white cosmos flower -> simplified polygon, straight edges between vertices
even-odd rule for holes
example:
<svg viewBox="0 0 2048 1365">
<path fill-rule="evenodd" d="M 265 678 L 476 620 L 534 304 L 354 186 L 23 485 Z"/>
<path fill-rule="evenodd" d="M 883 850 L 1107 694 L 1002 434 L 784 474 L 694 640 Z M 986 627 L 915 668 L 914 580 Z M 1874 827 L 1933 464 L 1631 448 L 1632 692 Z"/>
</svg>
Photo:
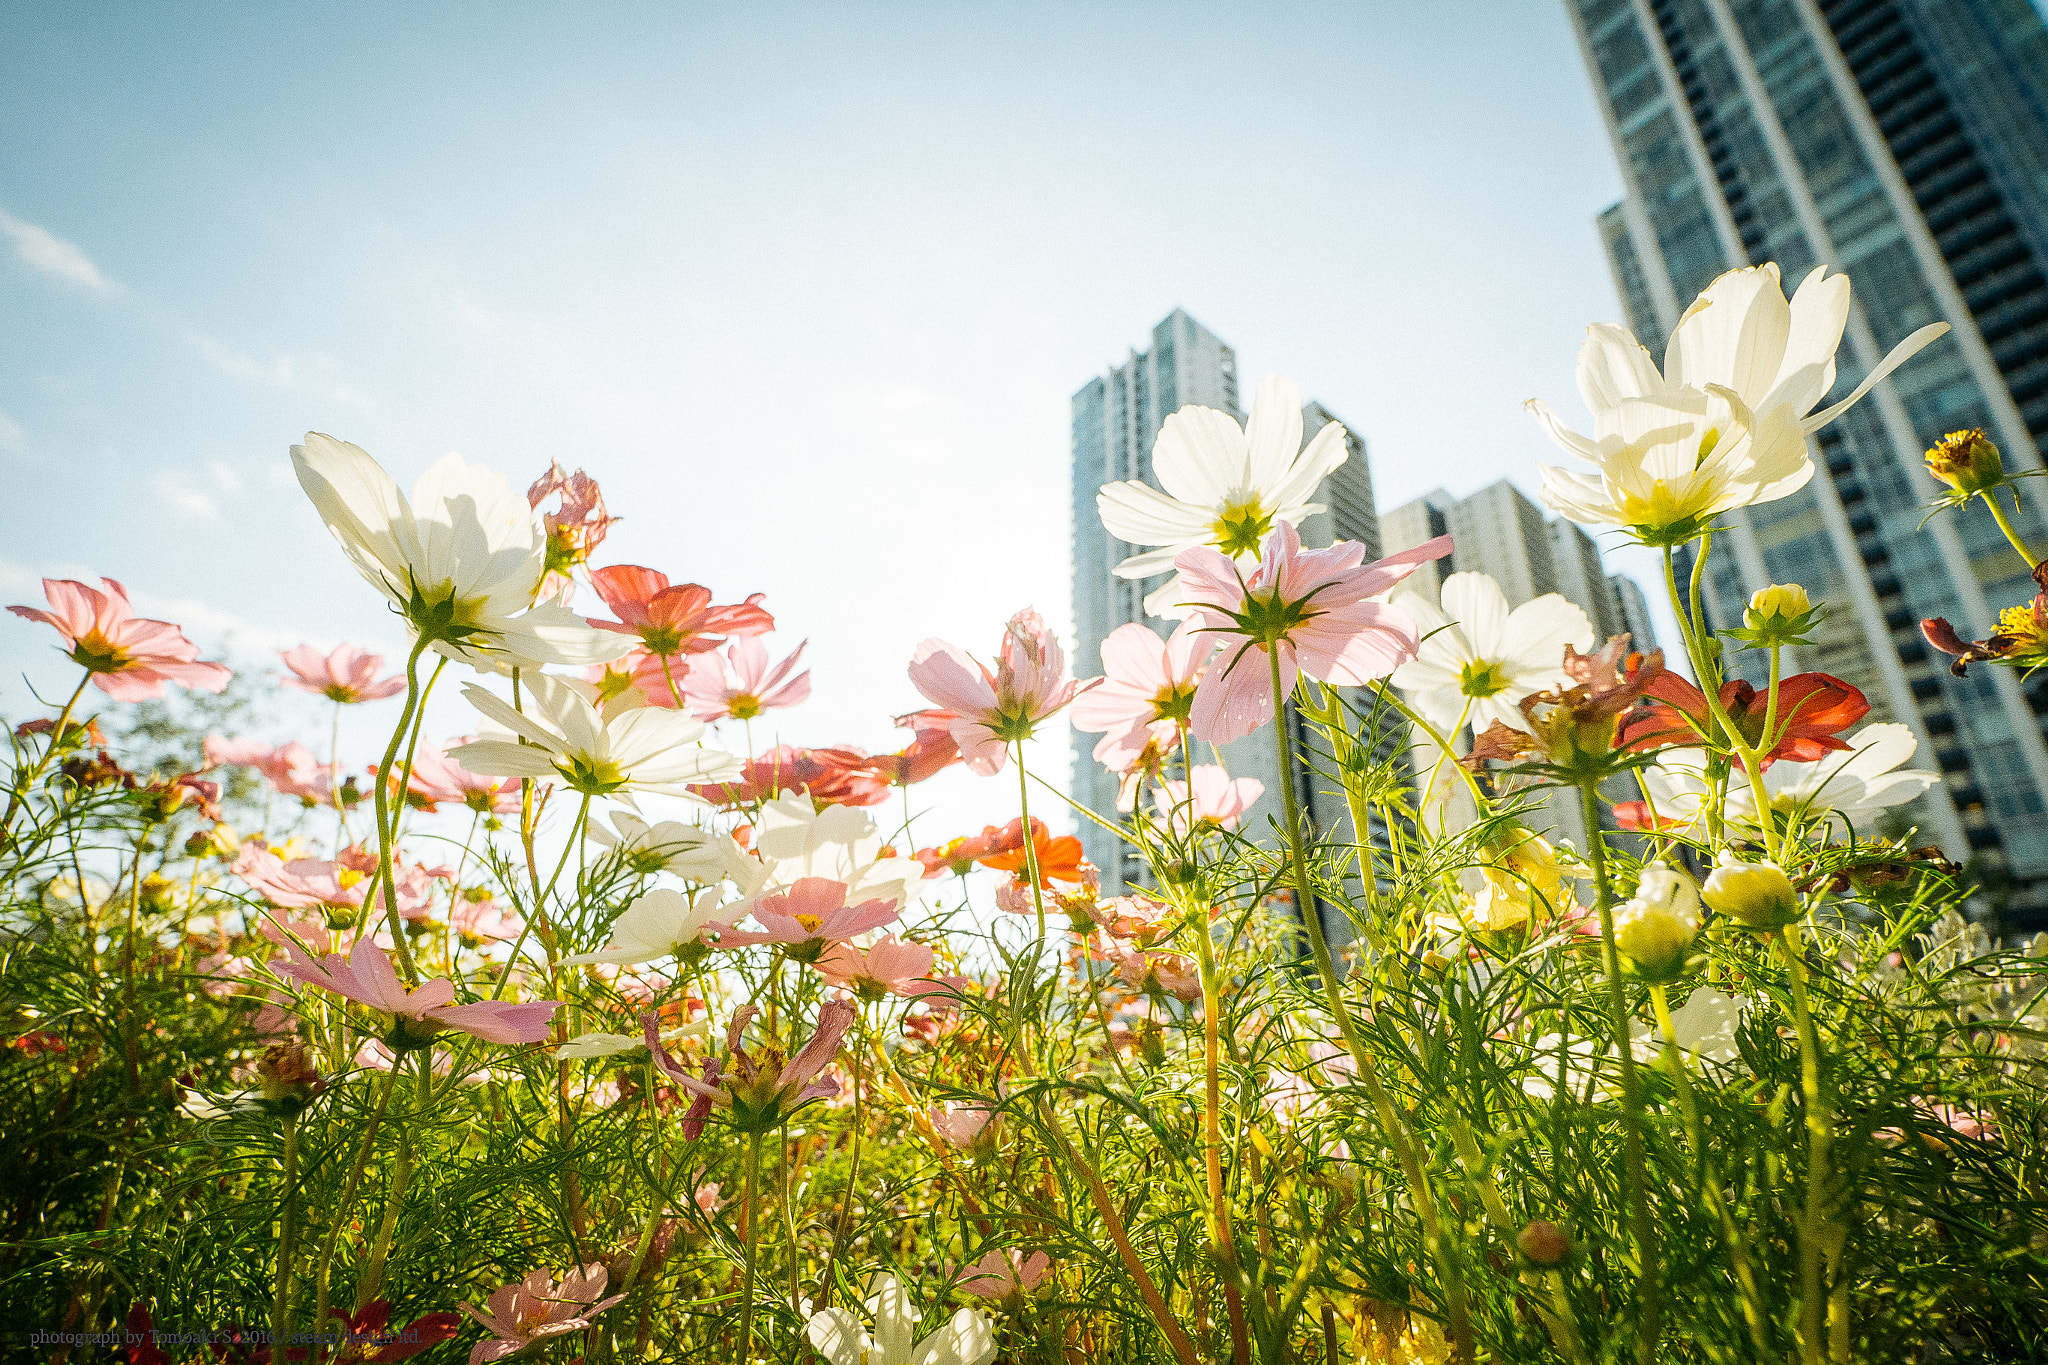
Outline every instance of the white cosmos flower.
<svg viewBox="0 0 2048 1365">
<path fill-rule="evenodd" d="M 885 846 L 872 817 L 860 808 L 831 804 L 820 810 L 803 793 L 791 793 L 764 804 L 754 824 L 753 846 L 759 860 L 746 859 L 732 877 L 749 898 L 785 888 L 806 877 L 822 877 L 848 885 L 848 905 L 879 898 L 907 906 L 924 880 L 926 868 L 915 859 L 884 853 Z"/>
<path fill-rule="evenodd" d="M 645 1035 L 625 1035 L 602 1032 L 588 1032 L 554 1049 L 554 1056 L 562 1060 L 593 1059 L 619 1055 L 646 1047 Z M 688 1036 L 704 1036 L 708 1031 L 708 1026 L 703 1020 L 659 1034 L 660 1040 L 666 1044 Z M 579 959 L 564 959 L 563 966 Z"/>
<path fill-rule="evenodd" d="M 1598 476 L 1544 467 L 1544 501 L 1575 522 L 1659 529 L 1681 526 L 1732 508 L 1782 498 L 1807 483 L 1813 469 L 1802 439 L 1836 419 L 1900 364 L 1949 330 L 1947 323 L 1928 324 L 1900 342 L 1847 398 L 1819 412 L 1811 411 L 1836 383 L 1835 358 L 1850 310 L 1849 278 L 1814 268 L 1787 302 L 1775 262 L 1725 272 L 1703 291 L 1673 329 L 1661 373 L 1632 333 L 1611 323 L 1592 326 L 1578 358 L 1578 388 L 1595 417 L 1595 439 L 1578 436 L 1537 400 L 1527 405 L 1562 446 L 1599 467 Z"/>
<path fill-rule="evenodd" d="M 657 888 L 635 899 L 613 924 L 611 941 L 604 950 L 562 958 L 562 966 L 596 963 L 640 964 L 682 953 L 710 927 L 726 928 L 742 907 L 721 916 L 721 897 L 714 888 L 689 897 L 673 889 Z"/>
<path fill-rule="evenodd" d="M 510 663 L 584 665 L 610 661 L 629 651 L 633 638 L 591 629 L 580 616 L 555 602 L 534 603 L 546 566 L 547 541 L 525 498 L 514 493 L 500 473 L 449 454 L 425 471 L 408 500 L 391 476 L 361 448 L 315 432 L 290 451 L 300 484 L 360 574 L 398 607 L 416 633 L 428 635 L 437 653 L 482 667 L 495 668 Z"/>
<path fill-rule="evenodd" d="M 1775 809 L 1807 811 L 1832 810 L 1847 817 L 1858 826 L 1883 809 L 1910 801 L 1941 780 L 1937 771 L 1900 768 L 1915 752 L 1918 744 L 1909 727 L 1894 722 L 1867 725 L 1846 739 L 1850 751 L 1831 753 L 1812 763 L 1776 762 L 1764 772 L 1765 785 Z"/>
<path fill-rule="evenodd" d="M 1917 742 L 1907 725 L 1886 722 L 1867 725 L 1847 738 L 1848 752 L 1833 752 L 1810 764 L 1779 760 L 1764 771 L 1764 785 L 1774 811 L 1806 817 L 1836 811 L 1860 828 L 1882 810 L 1908 802 L 1939 782 L 1938 772 L 1900 768 L 1917 750 Z M 1667 830 L 1685 833 L 1704 818 L 1709 784 L 1706 777 L 1707 755 L 1703 749 L 1676 747 L 1659 751 L 1655 763 L 1639 771 L 1649 801 Z M 1734 824 L 1754 826 L 1754 800 L 1747 777 L 1737 771 L 1725 781 L 1724 818 Z"/>
<path fill-rule="evenodd" d="M 1594 644 L 1594 631 L 1584 611 L 1556 593 L 1546 594 L 1510 611 L 1503 591 L 1491 576 L 1474 572 L 1451 574 L 1443 583 L 1440 609 L 1421 589 L 1401 595 L 1397 603 L 1414 618 L 1424 638 L 1416 657 L 1393 671 L 1390 681 L 1410 694 L 1419 712 L 1441 730 L 1455 725 L 1470 703 L 1469 722 L 1475 734 L 1484 732 L 1495 719 L 1519 731 L 1529 728 L 1516 704 L 1529 694 L 1569 682 L 1561 663 L 1566 644 L 1584 653 Z"/>
<path fill-rule="evenodd" d="M 898 1278 L 883 1272 L 875 1277 L 866 1305 L 873 1317 L 874 1333 L 871 1337 L 851 1310 L 830 1307 L 809 1316 L 805 1333 L 812 1346 L 832 1365 L 989 1365 L 998 1353 L 989 1319 L 973 1309 L 960 1308 L 942 1329 L 917 1342 L 914 1331 L 921 1317 Z"/>
<path fill-rule="evenodd" d="M 637 872 L 646 875 L 663 870 L 699 883 L 715 882 L 729 875 L 743 853 L 729 835 L 673 820 L 652 824 L 629 811 L 614 811 L 610 827 L 595 818 L 586 825 L 585 838 L 618 854 Z"/>
<path fill-rule="evenodd" d="M 688 785 L 728 780 L 740 774 L 741 762 L 732 754 L 698 745 L 706 727 L 683 712 L 652 708 L 632 709 L 605 719 L 579 691 L 558 678 L 542 674 L 526 679 L 530 702 L 523 713 L 480 685 L 466 685 L 464 694 L 487 718 L 529 742 L 522 744 L 508 738 L 483 738 L 450 751 L 449 756 L 471 772 L 492 776 L 560 778 L 573 789 L 590 795 L 617 795 L 643 791 L 695 799 Z"/>
<path fill-rule="evenodd" d="M 1328 422 L 1303 449 L 1302 394 L 1292 379 L 1275 374 L 1260 384 L 1245 428 L 1221 410 L 1190 404 L 1166 418 L 1154 447 L 1152 469 L 1164 491 L 1137 480 L 1105 484 L 1098 495 L 1098 509 L 1106 530 L 1126 543 L 1160 547 L 1126 559 L 1113 570 L 1121 578 L 1141 579 L 1167 572 L 1182 549 L 1213 545 L 1245 565 L 1253 562 L 1264 539 L 1278 521 L 1298 523 L 1325 507 L 1312 501 L 1320 481 L 1348 458 L 1344 427 Z M 1146 597 L 1146 611 L 1175 619 L 1186 615 L 1176 577 Z"/>
<path fill-rule="evenodd" d="M 1694 989 L 1683 1005 L 1671 1011 L 1673 1030 L 1679 1048 L 1703 1061 L 1723 1065 L 1735 1062 L 1740 1054 L 1736 1038 L 1745 1003 L 1742 997 L 1730 997 L 1703 985 Z M 1653 1063 L 1662 1055 L 1664 1043 L 1662 1032 L 1646 1023 L 1631 1025 L 1632 1051 L 1638 1062 Z"/>
</svg>

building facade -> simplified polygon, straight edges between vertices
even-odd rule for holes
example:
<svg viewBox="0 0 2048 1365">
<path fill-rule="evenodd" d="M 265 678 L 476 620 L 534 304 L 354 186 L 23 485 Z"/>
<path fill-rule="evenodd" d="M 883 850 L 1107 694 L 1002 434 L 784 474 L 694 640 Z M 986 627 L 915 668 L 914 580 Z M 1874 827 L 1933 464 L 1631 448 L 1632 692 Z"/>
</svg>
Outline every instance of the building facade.
<svg viewBox="0 0 2048 1365">
<path fill-rule="evenodd" d="M 1812 440 L 1817 476 L 1797 495 L 1726 517 L 1704 573 L 1705 608 L 1717 628 L 1737 623 L 1749 593 L 1769 582 L 1799 582 L 1830 604 L 1830 617 L 1787 669 L 1819 669 L 1852 681 L 1872 700 L 1871 720 L 1902 721 L 1919 739 L 1918 766 L 1938 767 L 1944 779 L 1906 813 L 1952 855 L 2013 879 L 2016 923 L 2048 916 L 2048 683 L 2027 687 L 2009 671 L 1979 666 L 1958 680 L 1918 634 L 1922 618 L 1945 616 L 1968 636 L 1988 635 L 1998 610 L 2032 597 L 2027 568 L 1980 506 L 1921 524 L 1936 487 L 1922 467 L 1923 451 L 1948 430 L 1984 427 L 2015 469 L 2037 468 L 2048 431 L 2048 30 L 2028 0 L 1565 0 L 1625 180 L 1626 196 L 1597 220 L 1631 328 L 1655 356 L 1693 296 L 1724 269 L 1776 261 L 1788 290 L 1819 264 L 1851 276 L 1856 296 L 1837 368 L 1840 397 L 1892 346 L 1926 322 L 1946 320 L 1954 329 Z M 1759 655 L 1733 654 L 1731 666 L 1761 682 Z M 2030 506 L 2022 534 L 2043 534 Z"/>
<path fill-rule="evenodd" d="M 1143 549 L 1111 538 L 1098 515 L 1096 497 L 1103 483 L 1124 480 L 1152 480 L 1152 447 L 1167 416 L 1189 404 L 1217 408 L 1243 423 L 1235 352 L 1178 308 L 1152 330 L 1150 346 L 1081 388 L 1072 399 L 1075 675 L 1085 677 L 1101 673 L 1100 642 L 1121 625 L 1139 622 L 1165 636 L 1176 623 L 1146 616 L 1142 599 L 1159 581 L 1116 578 L 1113 566 Z M 1327 509 L 1306 519 L 1299 529 L 1306 545 L 1317 547 L 1348 539 L 1364 543 L 1368 559 L 1380 557 L 1381 538 L 1364 441 L 1345 423 L 1348 458 L 1321 485 L 1315 499 Z M 1266 793 L 1244 818 L 1243 829 L 1257 831 L 1281 817 L 1282 798 L 1272 736 L 1263 730 L 1220 749 L 1220 759 L 1234 777 L 1257 777 Z M 1091 758 L 1097 735 L 1076 730 L 1073 793 L 1075 801 L 1101 814 L 1114 811 L 1119 780 Z M 1136 878 L 1140 862 L 1134 853 L 1098 827 L 1084 821 L 1080 833 L 1088 857 L 1102 872 L 1106 888 Z M 1326 827 L 1343 818 L 1342 804 L 1306 765 L 1293 776 L 1308 820 Z M 1305 440 L 1339 418 L 1313 400 L 1302 410 Z M 1289 715 L 1298 740 L 1304 737 L 1299 719 Z"/>
</svg>

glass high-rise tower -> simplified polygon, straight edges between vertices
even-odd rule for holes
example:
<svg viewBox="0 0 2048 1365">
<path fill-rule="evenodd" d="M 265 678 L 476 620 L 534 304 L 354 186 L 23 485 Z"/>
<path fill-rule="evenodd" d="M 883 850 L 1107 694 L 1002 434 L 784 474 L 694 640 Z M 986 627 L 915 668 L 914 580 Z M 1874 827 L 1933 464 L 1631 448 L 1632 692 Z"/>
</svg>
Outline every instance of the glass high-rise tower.
<svg viewBox="0 0 2048 1365">
<path fill-rule="evenodd" d="M 1726 517 L 1705 573 L 1705 607 L 1716 625 L 1736 624 L 1749 593 L 1769 582 L 1801 582 L 1833 612 L 1790 668 L 1827 670 L 1863 688 L 1876 719 L 1905 722 L 1920 740 L 1916 765 L 1939 768 L 1945 779 L 1907 813 L 1951 854 L 2012 879 L 2011 923 L 2048 923 L 2048 682 L 2027 686 L 2010 671 L 1979 665 L 1958 680 L 1919 636 L 1919 621 L 1941 615 L 1978 638 L 1989 633 L 1998 609 L 2032 597 L 2027 569 L 1980 506 L 1920 525 L 1937 486 L 1922 468 L 1923 450 L 1951 429 L 1984 427 L 2004 450 L 2009 468 L 2039 468 L 2048 432 L 2048 29 L 2028 0 L 1565 0 L 1626 182 L 1626 198 L 1599 216 L 1599 227 L 1633 331 L 1656 355 L 1695 294 L 1725 269 L 1776 261 L 1789 291 L 1818 264 L 1850 275 L 1855 291 L 1834 397 L 1844 395 L 1891 346 L 1928 321 L 1947 320 L 1954 329 L 1813 440 L 1816 478 L 1798 495 Z M 2022 523 L 2032 545 L 2048 545 L 2032 505 Z M 1734 654 L 1732 667 L 1754 675 L 1761 656 Z"/>
</svg>

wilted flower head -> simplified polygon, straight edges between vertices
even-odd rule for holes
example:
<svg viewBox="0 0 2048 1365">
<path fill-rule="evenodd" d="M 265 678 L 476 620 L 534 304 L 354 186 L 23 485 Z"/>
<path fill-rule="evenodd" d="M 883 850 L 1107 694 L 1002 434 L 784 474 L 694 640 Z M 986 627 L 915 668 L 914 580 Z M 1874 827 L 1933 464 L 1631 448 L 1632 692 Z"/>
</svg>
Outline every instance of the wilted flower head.
<svg viewBox="0 0 2048 1365">
<path fill-rule="evenodd" d="M 759 1010 L 749 1004 L 736 1013 L 727 1031 L 727 1059 L 708 1063 L 702 1079 L 691 1075 L 656 1046 L 655 1061 L 678 1085 L 713 1104 L 730 1107 L 733 1126 L 741 1132 L 763 1132 L 778 1126 L 810 1101 L 839 1093 L 837 1080 L 816 1078 L 837 1055 L 845 1035 L 857 1016 L 857 1007 L 850 1001 L 834 1000 L 820 1007 L 816 1030 L 808 1043 L 788 1060 L 772 1045 L 749 1052 L 743 1046 L 745 1030 Z"/>
<path fill-rule="evenodd" d="M 1926 452 L 1926 463 L 1929 473 L 1948 486 L 1959 499 L 1986 492 L 2007 482 L 2000 449 L 1981 428 L 1972 428 L 1948 433 Z"/>
<path fill-rule="evenodd" d="M 1528 733 L 1522 733 L 1497 721 L 1477 739 L 1461 763 L 1476 769 L 1491 759 L 1513 760 L 1534 753 L 1540 768 L 1569 783 L 1603 777 L 1625 762 L 1615 751 L 1620 719 L 1638 704 L 1645 693 L 1664 674 L 1661 651 L 1645 656 L 1628 653 L 1629 636 L 1616 636 L 1595 655 L 1581 655 L 1572 646 L 1565 645 L 1563 667 L 1572 684 L 1568 687 L 1531 694 L 1519 703 Z"/>
<path fill-rule="evenodd" d="M 544 514 L 546 575 L 539 594 L 567 605 L 572 591 L 571 572 L 588 561 L 617 518 L 607 514 L 599 484 L 581 469 L 566 475 L 558 463 L 551 463 L 549 471 L 531 485 L 527 492 L 528 506 L 536 512 L 550 496 L 559 496 L 557 510 Z"/>
<path fill-rule="evenodd" d="M 9 607 L 15 615 L 53 627 L 64 639 L 69 657 L 90 672 L 95 686 L 117 701 L 146 701 L 162 696 L 167 682 L 214 693 L 222 692 L 232 673 L 225 665 L 197 660 L 198 650 L 173 623 L 135 617 L 123 584 L 103 577 L 101 591 L 76 580 L 42 579 L 50 610 L 20 605 Z"/>
<path fill-rule="evenodd" d="M 1769 696 L 1741 678 L 1724 683 L 1719 691 L 1720 707 L 1748 745 L 1763 749 L 1760 760 L 1765 767 L 1779 760 L 1810 762 L 1849 747 L 1838 734 L 1863 718 L 1871 707 L 1866 697 L 1853 685 L 1825 673 L 1809 672 L 1783 679 L 1778 689 L 1774 743 L 1762 732 L 1769 717 Z M 1681 676 L 1665 671 L 1643 689 L 1651 704 L 1630 721 L 1623 736 L 1623 746 L 1636 750 L 1695 744 L 1710 732 L 1710 712 L 1701 689 Z"/>
</svg>

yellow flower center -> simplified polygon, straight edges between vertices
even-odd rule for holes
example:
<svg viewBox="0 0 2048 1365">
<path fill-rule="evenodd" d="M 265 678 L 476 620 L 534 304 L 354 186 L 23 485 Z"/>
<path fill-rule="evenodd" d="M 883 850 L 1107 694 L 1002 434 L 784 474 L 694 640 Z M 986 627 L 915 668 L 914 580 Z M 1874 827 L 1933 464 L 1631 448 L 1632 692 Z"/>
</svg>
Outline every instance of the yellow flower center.
<svg viewBox="0 0 2048 1365">
<path fill-rule="evenodd" d="M 748 720 L 762 713 L 763 707 L 760 698 L 747 694 L 741 694 L 732 698 L 728 704 L 729 714 L 735 719 Z"/>
<path fill-rule="evenodd" d="M 814 915 L 798 914 L 793 916 L 797 923 L 803 927 L 807 933 L 816 934 L 822 922 L 822 917 Z"/>
<path fill-rule="evenodd" d="M 1476 660 L 1466 664 L 1461 670 L 1460 687 L 1463 695 L 1475 699 L 1482 699 L 1498 695 L 1509 687 L 1511 681 L 1503 665 L 1490 661 Z"/>
<path fill-rule="evenodd" d="M 1254 494 L 1248 501 L 1227 505 L 1212 526 L 1213 543 L 1226 554 L 1234 557 L 1255 552 L 1272 526 L 1273 514 L 1265 509 Z"/>
<path fill-rule="evenodd" d="M 1154 721 L 1184 721 L 1190 717 L 1194 693 L 1194 687 L 1180 684 L 1172 684 L 1159 690 L 1153 699 Z"/>
<path fill-rule="evenodd" d="M 2042 622 L 2037 617 L 2032 603 L 2005 608 L 2000 614 L 1998 635 L 2009 640 L 2012 652 L 2036 650 L 2048 647 L 2048 630 L 2044 630 Z"/>
<path fill-rule="evenodd" d="M 93 673 L 110 673 L 119 671 L 127 666 L 130 656 L 96 629 L 79 639 L 71 654 L 73 660 Z"/>
<path fill-rule="evenodd" d="M 352 888 L 363 880 L 365 874 L 355 869 L 343 868 L 337 874 L 337 881 L 340 887 L 345 890 Z"/>
</svg>

